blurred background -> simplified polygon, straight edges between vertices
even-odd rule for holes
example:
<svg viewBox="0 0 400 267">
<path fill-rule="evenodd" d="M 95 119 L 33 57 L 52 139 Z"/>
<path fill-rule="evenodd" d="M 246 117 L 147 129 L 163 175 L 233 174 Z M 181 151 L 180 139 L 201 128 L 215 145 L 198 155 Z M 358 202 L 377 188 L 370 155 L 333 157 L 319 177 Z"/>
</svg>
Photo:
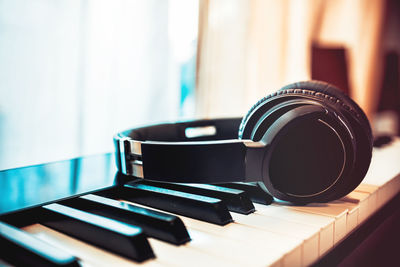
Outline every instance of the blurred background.
<svg viewBox="0 0 400 267">
<path fill-rule="evenodd" d="M 243 116 L 257 100 L 291 82 L 313 79 L 323 80 L 334 84 L 350 95 L 366 112 L 373 126 L 375 134 L 400 134 L 400 1 L 389 0 L 181 0 L 0 0 L 0 170 L 92 154 L 112 151 L 112 136 L 119 131 L 137 126 L 168 121 L 202 118 Z"/>
</svg>

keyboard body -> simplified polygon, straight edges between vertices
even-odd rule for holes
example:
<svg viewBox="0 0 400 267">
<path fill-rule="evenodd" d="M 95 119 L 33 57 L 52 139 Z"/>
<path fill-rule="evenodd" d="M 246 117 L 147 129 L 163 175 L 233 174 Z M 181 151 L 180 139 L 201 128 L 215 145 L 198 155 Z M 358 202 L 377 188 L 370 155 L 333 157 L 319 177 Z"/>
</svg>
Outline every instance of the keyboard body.
<svg viewBox="0 0 400 267">
<path fill-rule="evenodd" d="M 104 154 L 9 170 L 0 171 L 0 221 L 5 227 L 0 226 L 1 234 L 10 245 L 14 229 L 28 235 L 26 243 L 41 242 L 57 251 L 65 252 L 76 264 L 86 266 L 134 266 L 139 264 L 145 266 L 202 266 L 209 264 L 224 266 L 248 265 L 255 266 L 306 266 L 330 263 L 337 251 L 347 242 L 359 242 L 367 238 L 362 227 L 375 227 L 371 222 L 379 220 L 381 214 L 392 201 L 399 199 L 400 185 L 400 140 L 396 139 L 388 145 L 374 149 L 371 166 L 362 184 L 344 198 L 333 202 L 300 206 L 278 201 L 271 202 L 268 195 L 262 195 L 258 184 L 188 185 L 170 185 L 132 180 L 117 173 L 113 154 Z M 20 258 L 31 250 L 23 245 L 2 249 L 1 263 L 8 264 L 7 254 L 13 252 Z M 122 233 L 125 228 L 130 232 L 128 242 L 126 233 Z M 127 221 L 130 215 L 129 211 L 134 214 L 131 221 Z"/>
</svg>

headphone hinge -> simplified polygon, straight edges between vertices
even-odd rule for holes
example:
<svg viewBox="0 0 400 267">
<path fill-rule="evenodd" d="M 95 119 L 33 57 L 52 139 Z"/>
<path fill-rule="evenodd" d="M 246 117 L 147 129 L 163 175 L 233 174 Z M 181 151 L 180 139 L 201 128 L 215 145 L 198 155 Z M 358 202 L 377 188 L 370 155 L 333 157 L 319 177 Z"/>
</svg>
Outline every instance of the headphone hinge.
<svg viewBox="0 0 400 267">
<path fill-rule="evenodd" d="M 264 155 L 266 151 L 267 147 L 263 145 L 264 146 L 247 146 L 246 154 L 245 159 L 245 182 L 263 181 L 261 180 L 263 179 L 262 172 L 262 167 L 263 163 Z"/>
<path fill-rule="evenodd" d="M 142 156 L 141 145 L 141 141 L 133 140 L 129 137 L 125 137 L 117 140 L 118 146 L 119 155 L 117 155 L 118 160 L 120 163 L 120 170 L 123 174 L 128 175 L 132 175 L 136 177 L 143 178 Z"/>
<path fill-rule="evenodd" d="M 121 167 L 119 169 L 121 173 L 125 174 L 126 175 L 132 175 L 132 173 L 130 163 L 130 138 L 128 137 L 122 137 L 124 138 L 117 139 L 115 140 L 115 144 L 117 152 L 116 156 L 117 160 L 117 164 Z"/>
</svg>

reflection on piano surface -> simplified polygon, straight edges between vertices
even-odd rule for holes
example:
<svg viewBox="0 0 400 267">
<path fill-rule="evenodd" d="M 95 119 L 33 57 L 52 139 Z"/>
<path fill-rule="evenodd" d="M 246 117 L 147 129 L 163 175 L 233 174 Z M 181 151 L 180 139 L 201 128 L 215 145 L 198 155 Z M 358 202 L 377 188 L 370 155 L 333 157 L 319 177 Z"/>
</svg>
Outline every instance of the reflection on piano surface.
<svg viewBox="0 0 400 267">
<path fill-rule="evenodd" d="M 121 183 L 124 177 L 117 175 L 112 154 L 108 154 L 4 171 L 0 172 L 1 200 L 0 204 L 1 220 L 0 224 L 2 251 L 1 258 L 4 263 L 36 265 L 44 263 L 56 266 L 92 265 L 100 266 L 141 264 L 147 266 L 203 266 L 207 264 L 266 266 L 307 266 L 321 260 L 358 229 L 388 202 L 400 193 L 400 140 L 395 140 L 389 145 L 375 149 L 370 169 L 362 184 L 354 191 L 342 199 L 324 204 L 312 204 L 305 206 L 297 206 L 279 202 L 272 203 L 272 198 L 261 190 L 257 183 L 232 183 L 218 185 L 190 184 L 171 184 L 148 181 L 132 181 Z"/>
</svg>

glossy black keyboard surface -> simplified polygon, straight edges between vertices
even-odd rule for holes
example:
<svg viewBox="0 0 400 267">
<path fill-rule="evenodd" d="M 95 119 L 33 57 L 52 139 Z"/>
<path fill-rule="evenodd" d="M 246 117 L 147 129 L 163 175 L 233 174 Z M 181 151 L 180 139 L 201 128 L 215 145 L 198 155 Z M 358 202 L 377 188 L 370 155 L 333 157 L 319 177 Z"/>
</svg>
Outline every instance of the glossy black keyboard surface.
<svg viewBox="0 0 400 267">
<path fill-rule="evenodd" d="M 103 154 L 50 163 L 7 170 L 0 171 L 0 215 L 43 204 L 48 203 L 65 198 L 98 190 L 114 186 L 115 184 L 116 170 L 113 153 Z"/>
<path fill-rule="evenodd" d="M 260 198 L 260 192 L 254 194 L 257 186 L 249 184 L 204 185 L 170 184 L 136 180 L 117 173 L 112 153 L 92 156 L 57 162 L 1 171 L 0 176 L 1 189 L 0 204 L 1 241 L 11 249 L 10 255 L 23 255 L 19 257 L 0 257 L 12 264 L 19 265 L 42 263 L 52 266 L 72 266 L 77 264 L 78 260 L 64 251 L 55 249 L 48 251 L 40 250 L 29 243 L 40 244 L 44 242 L 23 230 L 32 225 L 41 225 L 134 261 L 141 262 L 157 256 L 147 239 L 152 238 L 177 246 L 190 242 L 192 238 L 178 215 L 217 225 L 226 225 L 233 221 L 230 212 L 249 214 L 255 211 L 252 201 L 256 195 Z M 268 200 L 263 204 L 270 204 L 273 198 L 262 192 L 261 198 Z M 64 263 L 52 254 L 56 253 L 67 259 Z"/>
</svg>

